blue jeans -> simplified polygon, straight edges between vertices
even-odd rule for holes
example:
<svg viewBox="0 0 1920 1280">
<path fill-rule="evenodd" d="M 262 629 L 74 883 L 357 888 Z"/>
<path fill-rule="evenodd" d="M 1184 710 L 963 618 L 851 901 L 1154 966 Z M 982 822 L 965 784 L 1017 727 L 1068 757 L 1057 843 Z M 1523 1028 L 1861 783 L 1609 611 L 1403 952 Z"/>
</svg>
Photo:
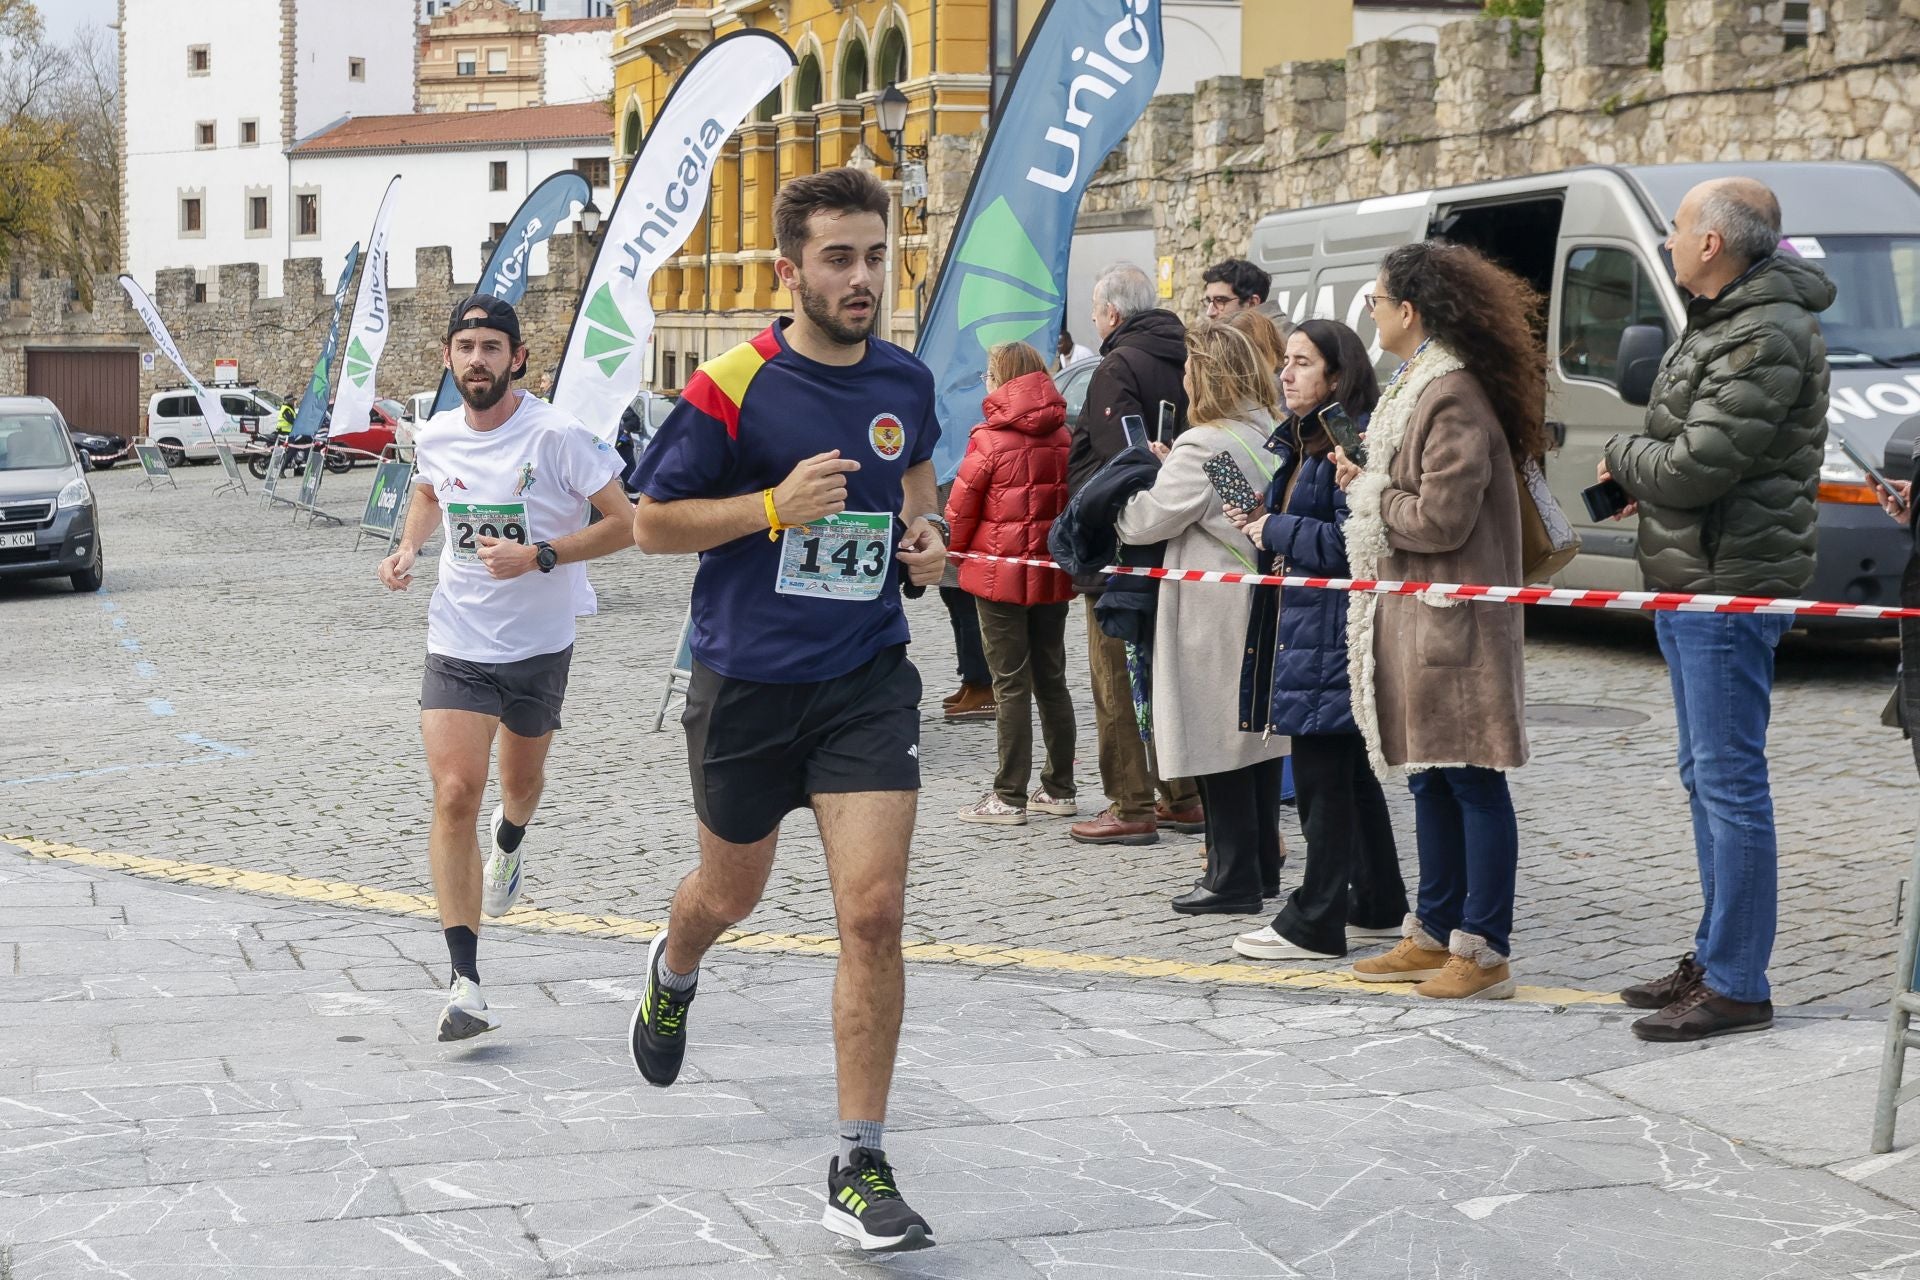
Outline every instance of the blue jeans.
<svg viewBox="0 0 1920 1280">
<path fill-rule="evenodd" d="M 1517 820 L 1504 772 L 1472 766 L 1417 771 L 1408 776 L 1414 801 L 1420 880 L 1415 914 L 1423 930 L 1446 946 L 1454 929 L 1479 936 L 1504 957 L 1510 953 L 1518 852 Z"/>
<path fill-rule="evenodd" d="M 1777 925 L 1777 848 L 1765 749 L 1776 646 L 1793 621 L 1785 616 L 1662 612 L 1655 615 L 1656 635 L 1669 668 L 1678 726 L 1678 768 L 1690 805 L 1704 908 L 1695 941 L 1696 961 L 1705 968 L 1707 985 L 1720 995 L 1753 1003 L 1770 998 L 1766 972 Z"/>
</svg>

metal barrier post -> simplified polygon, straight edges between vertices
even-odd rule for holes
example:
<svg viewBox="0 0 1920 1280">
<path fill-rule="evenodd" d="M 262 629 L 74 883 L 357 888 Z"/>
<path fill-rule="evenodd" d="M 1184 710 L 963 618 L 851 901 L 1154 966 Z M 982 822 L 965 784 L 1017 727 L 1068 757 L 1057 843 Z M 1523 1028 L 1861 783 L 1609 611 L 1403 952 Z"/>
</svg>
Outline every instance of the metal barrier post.
<svg viewBox="0 0 1920 1280">
<path fill-rule="evenodd" d="M 216 444 L 216 451 L 226 477 L 224 482 L 212 490 L 212 496 L 218 496 L 224 493 L 236 490 L 244 496 L 248 491 L 244 481 L 244 476 L 233 454 L 230 446 L 222 442 Z"/>
<path fill-rule="evenodd" d="M 308 517 L 307 523 L 310 528 L 315 520 L 323 520 L 333 525 L 344 524 L 342 520 L 318 509 L 317 500 L 319 489 L 326 470 L 324 449 L 317 444 L 308 449 L 306 465 L 298 495 L 295 501 L 294 520 L 297 524 L 301 512 L 305 511 Z"/>
<path fill-rule="evenodd" d="M 1899 958 L 1878 1085 L 1871 1148 L 1876 1155 L 1892 1150 L 1898 1107 L 1920 1095 L 1920 1082 L 1902 1083 L 1907 1050 L 1920 1046 L 1920 1036 L 1910 1028 L 1913 1015 L 1920 1012 L 1920 974 L 1916 974 L 1916 962 L 1920 960 L 1920 835 L 1916 836 L 1914 857 L 1906 885 Z"/>
<path fill-rule="evenodd" d="M 270 450 L 262 492 L 263 501 L 268 508 L 278 502 L 287 502 L 288 500 L 279 496 L 278 490 L 288 453 L 288 446 L 277 442 Z"/>
</svg>

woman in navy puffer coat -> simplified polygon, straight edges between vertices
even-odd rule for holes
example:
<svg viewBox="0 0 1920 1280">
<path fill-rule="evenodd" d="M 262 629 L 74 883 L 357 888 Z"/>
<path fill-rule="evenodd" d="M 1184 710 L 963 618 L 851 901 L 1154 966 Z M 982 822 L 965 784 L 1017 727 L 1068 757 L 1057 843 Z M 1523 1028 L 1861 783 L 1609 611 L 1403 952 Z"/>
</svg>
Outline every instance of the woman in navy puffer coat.
<svg viewBox="0 0 1920 1280">
<path fill-rule="evenodd" d="M 1258 610 L 1250 623 L 1242 675 L 1241 724 L 1248 731 L 1289 735 L 1299 816 L 1308 849 L 1304 880 L 1269 927 L 1235 938 L 1234 951 L 1258 959 L 1338 958 L 1360 939 L 1397 938 L 1406 912 L 1406 894 L 1385 799 L 1351 710 L 1347 637 L 1348 594 L 1341 590 L 1287 589 L 1277 611 Z M 1345 496 L 1334 483 L 1333 442 L 1321 421 L 1321 410 L 1337 401 L 1362 430 L 1380 392 L 1364 345 L 1351 329 L 1337 322 L 1309 319 L 1289 335 L 1281 381 L 1289 416 L 1266 443 L 1280 460 L 1262 512 L 1238 522 L 1250 540 L 1276 556 L 1275 573 L 1338 578 L 1349 573 L 1342 528 L 1348 515 Z"/>
</svg>

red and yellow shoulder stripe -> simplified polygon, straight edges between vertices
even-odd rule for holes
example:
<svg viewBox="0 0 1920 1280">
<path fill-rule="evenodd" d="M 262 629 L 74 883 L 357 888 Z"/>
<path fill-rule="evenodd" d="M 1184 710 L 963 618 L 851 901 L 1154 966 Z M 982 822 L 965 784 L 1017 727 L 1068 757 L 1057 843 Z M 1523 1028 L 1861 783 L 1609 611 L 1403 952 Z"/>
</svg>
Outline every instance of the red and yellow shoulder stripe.
<svg viewBox="0 0 1920 1280">
<path fill-rule="evenodd" d="M 701 365 L 685 386 L 681 396 L 702 412 L 724 423 L 731 438 L 738 438 L 740 414 L 749 385 L 760 369 L 781 350 L 778 339 L 771 327 L 750 340 Z"/>
</svg>

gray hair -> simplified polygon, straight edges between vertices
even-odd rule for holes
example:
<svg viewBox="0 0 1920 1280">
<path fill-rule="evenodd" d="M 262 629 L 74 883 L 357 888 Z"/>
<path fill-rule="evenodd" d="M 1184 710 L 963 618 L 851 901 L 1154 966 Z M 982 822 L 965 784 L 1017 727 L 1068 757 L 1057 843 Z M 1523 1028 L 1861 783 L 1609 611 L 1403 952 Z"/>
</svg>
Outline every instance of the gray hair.
<svg viewBox="0 0 1920 1280">
<path fill-rule="evenodd" d="M 1135 314 L 1154 309 L 1158 304 L 1157 291 L 1153 281 L 1141 267 L 1128 262 L 1120 262 L 1106 269 L 1098 278 L 1093 288 L 1094 303 L 1110 305 L 1123 320 Z"/>
<path fill-rule="evenodd" d="M 1781 214 L 1777 198 L 1764 185 L 1749 179 L 1734 179 L 1715 184 L 1701 197 L 1699 219 L 1702 227 L 1718 232 L 1732 257 L 1750 264 L 1773 253 L 1781 240 Z"/>
</svg>

